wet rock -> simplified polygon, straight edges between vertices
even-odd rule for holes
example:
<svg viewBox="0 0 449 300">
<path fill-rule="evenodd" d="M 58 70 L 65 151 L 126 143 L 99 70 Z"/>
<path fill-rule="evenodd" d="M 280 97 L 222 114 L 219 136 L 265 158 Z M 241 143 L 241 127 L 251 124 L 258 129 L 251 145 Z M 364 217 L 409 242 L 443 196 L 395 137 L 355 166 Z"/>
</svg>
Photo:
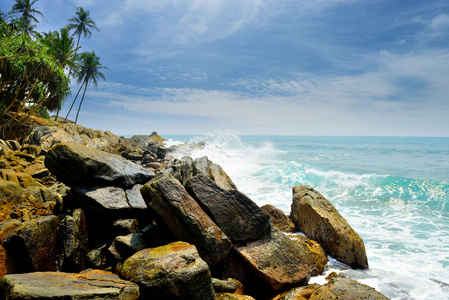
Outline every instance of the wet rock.
<svg viewBox="0 0 449 300">
<path fill-rule="evenodd" d="M 273 300 L 309 300 L 311 296 L 317 289 L 321 287 L 321 285 L 317 284 L 312 284 L 301 287 L 294 288 L 275 297 Z"/>
<path fill-rule="evenodd" d="M 50 149 L 47 154 L 45 160 L 45 166 L 60 180 L 70 186 L 118 186 L 126 188 L 131 188 L 136 184 L 148 182 L 154 176 L 154 172 L 144 168 L 119 156 L 77 144 L 59 144 Z"/>
<path fill-rule="evenodd" d="M 17 272 L 46 271 L 52 271 L 55 265 L 56 258 L 58 227 L 60 222 L 58 217 L 53 215 L 44 216 L 24 222 L 15 229 L 5 240 L 4 246 L 13 260 Z"/>
<path fill-rule="evenodd" d="M 60 225 L 59 232 L 60 247 L 56 270 L 67 272 L 79 272 L 87 268 L 87 255 L 89 251 L 89 243 L 87 226 L 86 217 L 82 209 L 76 209 L 71 216 L 69 215 L 65 216 Z"/>
<path fill-rule="evenodd" d="M 308 186 L 301 185 L 293 187 L 293 201 L 290 215 L 292 220 L 301 232 L 305 233 L 307 237 L 318 242 L 329 255 L 353 268 L 368 269 L 368 262 L 363 241 L 360 237 L 340 214 L 334 206 L 318 192 L 314 189 Z"/>
<path fill-rule="evenodd" d="M 309 253 L 309 254 L 313 259 L 315 261 L 316 265 L 312 273 L 312 276 L 316 276 L 322 274 L 328 262 L 328 259 L 325 252 L 321 246 L 321 245 L 314 241 L 307 238 L 307 237 L 297 234 L 299 235 L 291 235 L 289 236 L 294 242 L 299 244 L 302 249 L 306 249 Z"/>
<path fill-rule="evenodd" d="M 293 222 L 279 209 L 269 204 L 267 204 L 263 206 L 262 205 L 261 209 L 271 216 L 271 224 L 275 226 L 281 230 L 282 231 L 288 233 L 294 233 L 295 231 L 295 226 Z"/>
<path fill-rule="evenodd" d="M 265 282 L 272 291 L 276 291 L 292 285 L 299 285 L 307 283 L 315 266 L 315 263 L 306 250 L 301 248 L 293 242 L 283 233 L 275 227 L 272 227 L 270 236 L 266 238 L 253 242 L 249 242 L 245 245 L 240 246 L 236 245 L 235 248 L 240 256 L 242 257 L 253 272 Z M 264 289 L 261 285 L 260 289 Z"/>
<path fill-rule="evenodd" d="M 212 163 L 206 156 L 204 157 L 195 159 L 195 160 L 189 157 L 184 157 L 179 160 L 174 160 L 167 168 L 172 175 L 177 179 L 184 185 L 188 180 L 194 176 L 198 175 L 202 175 L 211 179 L 215 181 L 221 188 L 226 189 L 232 189 L 237 190 L 237 188 L 230 178 L 219 165 Z"/>
<path fill-rule="evenodd" d="M 198 175 L 189 179 L 185 185 L 186 189 L 193 198 L 199 203 L 202 208 L 229 238 L 236 241 L 255 240 L 262 238 L 270 234 L 270 216 L 245 195 L 237 190 L 225 190 L 212 180 L 202 175 Z"/>
<path fill-rule="evenodd" d="M 41 272 L 21 274 L 12 274 L 4 276 L 0 283 L 1 293 L 5 296 L 4 300 L 13 299 L 102 299 L 131 300 L 139 298 L 139 289 L 137 284 L 126 281 L 109 272 L 97 270 L 91 270 L 80 274 L 56 272 Z"/>
<path fill-rule="evenodd" d="M 200 257 L 194 245 L 183 242 L 176 242 L 167 245 L 155 248 L 149 248 L 138 252 L 126 260 L 121 271 L 122 276 L 128 280 L 139 284 L 141 293 L 144 299 L 214 299 L 214 294 L 209 267 Z"/>
<path fill-rule="evenodd" d="M 340 299 L 351 300 L 357 300 L 361 299 L 372 300 L 388 300 L 388 298 L 383 295 L 372 288 L 368 286 L 351 279 L 338 277 L 330 280 L 327 284 L 323 286 L 318 289 L 311 295 L 310 300 L 336 300 Z"/>
<path fill-rule="evenodd" d="M 148 206 L 156 212 L 178 239 L 183 240 L 195 245 L 198 249 L 202 258 L 210 265 L 214 265 L 223 260 L 231 249 L 231 242 L 222 231 L 209 217 L 201 208 L 197 202 L 191 197 L 180 183 L 172 176 L 168 174 L 162 174 L 144 185 L 141 190 L 142 195 Z"/>
</svg>

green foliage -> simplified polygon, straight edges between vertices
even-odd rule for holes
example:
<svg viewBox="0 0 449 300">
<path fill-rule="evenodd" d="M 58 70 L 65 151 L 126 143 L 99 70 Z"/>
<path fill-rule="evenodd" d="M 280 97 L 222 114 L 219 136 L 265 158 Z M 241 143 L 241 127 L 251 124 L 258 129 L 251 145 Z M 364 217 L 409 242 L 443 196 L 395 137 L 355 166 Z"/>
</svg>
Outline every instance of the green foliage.
<svg viewBox="0 0 449 300">
<path fill-rule="evenodd" d="M 12 112 L 12 117 L 5 123 L 9 123 L 18 120 L 20 121 L 28 118 L 26 113 L 19 118 L 26 105 L 34 104 L 35 106 L 29 113 L 33 113 L 37 108 L 42 107 L 49 110 L 54 110 L 60 106 L 60 102 L 64 101 L 68 96 L 70 92 L 69 84 L 70 80 L 58 63 L 50 53 L 49 48 L 39 40 L 33 40 L 28 34 L 20 32 L 20 27 L 17 27 L 15 22 L 7 23 L 2 21 L 0 25 L 0 36 L 1 40 L 0 49 L 0 103 L 6 106 L 6 112 Z"/>
<path fill-rule="evenodd" d="M 92 82 L 96 85 L 99 78 L 105 79 L 100 71 L 103 67 L 99 62 L 99 58 L 92 52 L 77 54 L 79 41 L 81 36 L 90 37 L 92 29 L 99 30 L 89 16 L 89 12 L 80 7 L 76 7 L 76 16 L 70 19 L 68 26 L 57 31 L 51 31 L 47 33 L 38 33 L 34 31 L 36 26 L 32 23 L 40 23 L 35 16 L 43 14 L 32 6 L 39 0 L 15 0 L 11 10 L 7 15 L 0 10 L 0 130 L 4 132 L 6 127 L 10 127 L 13 122 L 24 122 L 32 113 L 41 113 L 48 118 L 48 111 L 60 110 L 63 103 L 70 94 L 70 76 L 73 69 L 75 78 L 81 83 L 80 91 L 84 84 L 83 100 L 87 86 Z M 78 37 L 76 47 L 73 35 Z M 74 32 L 70 35 L 72 28 Z"/>
<path fill-rule="evenodd" d="M 49 113 L 47 109 L 41 106 L 39 107 L 35 110 L 35 113 L 40 114 L 43 118 L 47 119 L 51 118 L 50 117 Z M 34 104 L 30 106 L 29 109 L 31 109 L 35 108 L 35 105 Z"/>
</svg>

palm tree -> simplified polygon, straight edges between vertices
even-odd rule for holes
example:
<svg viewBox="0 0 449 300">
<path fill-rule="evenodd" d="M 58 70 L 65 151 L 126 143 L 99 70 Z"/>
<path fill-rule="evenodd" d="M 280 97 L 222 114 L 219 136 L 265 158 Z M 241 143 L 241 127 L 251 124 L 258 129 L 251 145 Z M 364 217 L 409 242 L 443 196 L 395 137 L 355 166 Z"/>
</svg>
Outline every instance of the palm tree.
<svg viewBox="0 0 449 300">
<path fill-rule="evenodd" d="M 35 14 L 43 15 L 41 12 L 31 7 L 39 0 L 33 0 L 31 3 L 30 0 L 15 0 L 15 4 L 12 7 L 10 14 L 16 14 L 16 13 L 21 15 L 21 20 L 23 28 L 23 31 L 29 35 L 34 31 L 35 25 L 30 24 L 32 20 L 36 23 L 40 23 L 34 15 Z"/>
<path fill-rule="evenodd" d="M 91 29 L 99 30 L 96 26 L 95 22 L 89 17 L 90 13 L 89 11 L 85 11 L 82 7 L 76 7 L 76 16 L 72 17 L 67 21 L 72 22 L 67 26 L 69 30 L 75 29 L 75 30 L 72 35 L 77 35 L 78 37 L 76 47 L 78 48 L 81 35 L 84 35 L 84 37 L 90 38 L 92 34 Z"/>
<path fill-rule="evenodd" d="M 67 67 L 71 70 L 75 65 L 76 52 L 79 47 L 75 48 L 73 38 L 69 34 L 69 30 L 67 27 L 62 29 L 58 32 L 59 31 L 50 32 L 43 35 L 42 42 L 48 46 L 50 54 L 56 59 L 57 65 L 63 69 Z M 55 118 L 55 122 L 59 115 L 60 107 L 58 107 L 57 112 Z"/>
<path fill-rule="evenodd" d="M 67 21 L 72 22 L 66 27 L 70 30 L 75 29 L 72 35 L 76 35 L 78 36 L 75 54 L 76 57 L 79 47 L 79 43 L 81 35 L 84 35 L 84 37 L 90 38 L 92 34 L 91 29 L 100 30 L 96 26 L 95 22 L 90 18 L 90 12 L 83 9 L 83 7 L 76 7 L 76 15 Z M 77 98 L 82 86 L 81 87 L 73 101 L 68 114 L 66 115 L 68 116 Z M 73 68 L 72 66 L 69 71 L 69 76 L 71 75 Z M 67 116 L 64 121 L 67 122 Z"/>
<path fill-rule="evenodd" d="M 77 79 L 78 83 L 82 83 L 78 92 L 74 100 L 66 117 L 66 120 L 84 84 L 84 89 L 82 98 L 76 115 L 75 124 L 77 123 L 78 116 L 83 102 L 87 87 L 93 82 L 96 87 L 98 85 L 98 81 L 101 77 L 104 81 L 106 79 L 100 69 L 108 69 L 102 65 L 99 61 L 99 57 L 98 57 L 93 50 L 92 52 L 85 52 L 80 55 L 79 60 L 79 68 L 77 71 Z"/>
</svg>

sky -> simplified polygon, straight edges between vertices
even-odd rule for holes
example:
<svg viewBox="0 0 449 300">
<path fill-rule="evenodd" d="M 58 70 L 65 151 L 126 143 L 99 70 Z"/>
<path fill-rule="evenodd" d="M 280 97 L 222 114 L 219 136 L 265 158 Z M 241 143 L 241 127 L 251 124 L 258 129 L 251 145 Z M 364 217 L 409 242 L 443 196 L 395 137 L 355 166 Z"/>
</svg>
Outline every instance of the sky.
<svg viewBox="0 0 449 300">
<path fill-rule="evenodd" d="M 89 39 L 80 39 L 81 51 L 95 51 L 106 69 L 102 70 L 106 80 L 88 88 L 78 122 L 83 126 L 112 132 L 119 135 L 158 133 L 162 135 L 183 134 L 201 134 L 229 131 L 244 135 L 402 136 L 449 136 L 449 0 L 148 0 L 38 0 L 34 7 L 45 16 L 38 16 L 37 32 L 46 32 L 64 27 L 75 14 L 75 7 L 80 6 L 89 11 L 98 28 Z M 79 86 L 73 80 L 71 95 L 60 114 L 66 115 Z M 15 1 L 3 0 L 0 5 L 2 12 L 9 12 Z M 78 103 L 68 119 L 75 119 Z"/>
</svg>

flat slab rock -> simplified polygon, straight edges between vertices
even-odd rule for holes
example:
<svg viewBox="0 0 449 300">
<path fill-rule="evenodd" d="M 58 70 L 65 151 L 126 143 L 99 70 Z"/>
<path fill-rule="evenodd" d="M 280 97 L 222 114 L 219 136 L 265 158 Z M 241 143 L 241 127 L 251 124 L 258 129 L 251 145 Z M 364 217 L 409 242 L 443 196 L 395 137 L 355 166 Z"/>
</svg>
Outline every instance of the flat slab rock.
<svg viewBox="0 0 449 300">
<path fill-rule="evenodd" d="M 13 274 L 5 275 L 0 282 L 0 289 L 6 300 L 13 299 L 118 299 L 127 299 L 131 300 L 139 298 L 139 289 L 138 285 L 121 279 L 116 275 L 109 272 L 97 270 L 92 270 L 79 274 L 73 273 L 51 272 L 42 272 L 19 274 Z"/>
</svg>

